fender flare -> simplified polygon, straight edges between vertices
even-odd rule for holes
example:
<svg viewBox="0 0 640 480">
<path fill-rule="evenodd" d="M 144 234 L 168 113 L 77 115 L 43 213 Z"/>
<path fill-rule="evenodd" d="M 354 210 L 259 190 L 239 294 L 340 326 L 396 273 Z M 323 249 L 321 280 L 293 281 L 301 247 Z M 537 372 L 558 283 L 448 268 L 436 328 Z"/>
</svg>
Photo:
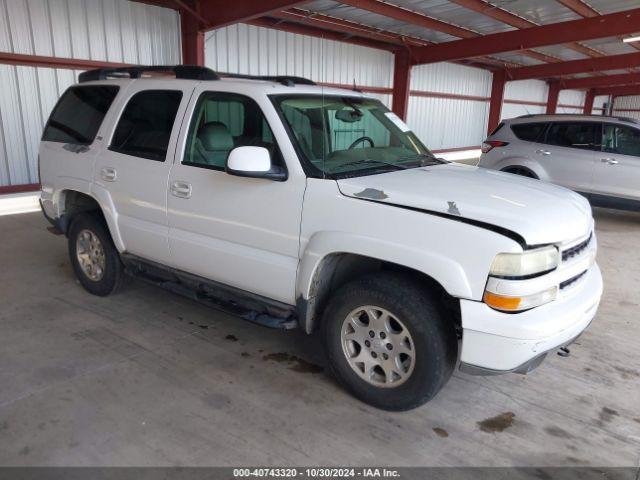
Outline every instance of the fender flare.
<svg viewBox="0 0 640 480">
<path fill-rule="evenodd" d="M 307 332 L 311 332 L 315 307 L 315 297 L 321 282 L 321 268 L 327 259 L 338 254 L 351 254 L 391 263 L 425 274 L 440 284 L 447 293 L 453 297 L 472 298 L 472 287 L 463 267 L 452 259 L 436 253 L 407 247 L 406 246 L 356 234 L 340 232 L 320 232 L 313 235 L 306 247 L 301 259 L 296 284 L 296 295 L 301 324 Z"/>
</svg>

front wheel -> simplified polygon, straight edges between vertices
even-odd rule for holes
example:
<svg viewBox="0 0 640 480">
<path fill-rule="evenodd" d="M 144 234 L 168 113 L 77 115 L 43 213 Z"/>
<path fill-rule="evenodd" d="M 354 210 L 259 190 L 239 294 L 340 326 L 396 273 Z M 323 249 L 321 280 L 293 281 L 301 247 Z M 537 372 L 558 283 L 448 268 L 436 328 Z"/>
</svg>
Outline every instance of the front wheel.
<svg viewBox="0 0 640 480">
<path fill-rule="evenodd" d="M 457 357 L 457 343 L 454 325 L 443 316 L 437 302 L 417 284 L 404 276 L 387 273 L 377 273 L 352 282 L 339 289 L 330 302 L 323 316 L 323 335 L 330 367 L 337 379 L 357 398 L 376 407 L 387 410 L 403 411 L 418 407 L 433 398 L 449 379 L 453 371 Z"/>
</svg>

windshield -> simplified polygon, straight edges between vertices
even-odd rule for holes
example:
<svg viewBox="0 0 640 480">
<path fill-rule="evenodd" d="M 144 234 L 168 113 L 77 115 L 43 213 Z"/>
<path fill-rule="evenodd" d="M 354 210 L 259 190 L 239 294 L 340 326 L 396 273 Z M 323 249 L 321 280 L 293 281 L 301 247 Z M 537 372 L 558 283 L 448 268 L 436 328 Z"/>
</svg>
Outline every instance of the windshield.
<svg viewBox="0 0 640 480">
<path fill-rule="evenodd" d="M 357 97 L 310 95 L 280 95 L 273 97 L 275 106 L 288 126 L 291 135 L 311 174 L 315 176 L 335 178 L 364 175 L 428 165 L 444 162 L 434 157 L 402 120 L 376 100 Z"/>
</svg>

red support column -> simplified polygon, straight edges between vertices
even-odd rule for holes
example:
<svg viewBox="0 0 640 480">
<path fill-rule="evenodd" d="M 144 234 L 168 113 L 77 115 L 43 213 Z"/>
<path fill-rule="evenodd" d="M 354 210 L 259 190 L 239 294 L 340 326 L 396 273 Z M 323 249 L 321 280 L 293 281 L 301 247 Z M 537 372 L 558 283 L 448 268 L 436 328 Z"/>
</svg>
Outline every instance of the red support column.
<svg viewBox="0 0 640 480">
<path fill-rule="evenodd" d="M 410 89 L 411 64 L 409 52 L 405 50 L 399 50 L 395 52 L 394 65 L 393 91 L 392 98 L 392 111 L 401 118 L 406 120 L 408 108 Z"/>
<path fill-rule="evenodd" d="M 204 31 L 201 29 L 200 22 L 193 13 L 181 8 L 180 12 L 181 22 L 182 50 L 182 63 L 186 65 L 191 65 L 204 66 Z M 199 0 L 193 0 L 190 6 L 195 11 L 199 11 Z"/>
<path fill-rule="evenodd" d="M 592 113 L 595 95 L 593 90 L 589 88 L 586 93 L 583 111 L 584 114 L 591 115 Z"/>
<path fill-rule="evenodd" d="M 546 109 L 546 114 L 555 114 L 556 112 L 558 101 L 560 89 L 560 83 L 556 81 L 551 81 L 553 82 L 549 82 L 548 99 Z"/>
<path fill-rule="evenodd" d="M 505 70 L 494 71 L 493 74 L 490 102 L 488 125 L 488 133 L 490 133 L 496 128 L 500 121 L 502 105 L 504 97 L 504 92 L 506 80 Z"/>
</svg>

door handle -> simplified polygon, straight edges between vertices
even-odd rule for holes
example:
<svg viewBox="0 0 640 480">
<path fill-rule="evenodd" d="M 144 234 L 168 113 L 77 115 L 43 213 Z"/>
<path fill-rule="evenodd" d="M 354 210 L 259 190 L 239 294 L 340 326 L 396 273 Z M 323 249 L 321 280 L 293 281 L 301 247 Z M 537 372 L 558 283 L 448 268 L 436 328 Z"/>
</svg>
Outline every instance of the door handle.
<svg viewBox="0 0 640 480">
<path fill-rule="evenodd" d="M 115 168 L 109 167 L 103 167 L 100 171 L 100 175 L 102 179 L 109 182 L 113 182 L 116 181 L 117 177 L 117 172 Z"/>
<path fill-rule="evenodd" d="M 535 153 L 543 155 L 550 155 L 551 153 L 550 151 L 543 149 L 539 149 L 535 151 Z"/>
<path fill-rule="evenodd" d="M 172 195 L 182 198 L 190 198 L 192 193 L 192 186 L 190 183 L 182 181 L 172 181 L 170 188 Z"/>
<path fill-rule="evenodd" d="M 617 160 L 613 158 L 602 158 L 601 161 L 602 163 L 606 163 L 609 165 L 615 165 L 619 163 L 618 160 Z"/>
</svg>

